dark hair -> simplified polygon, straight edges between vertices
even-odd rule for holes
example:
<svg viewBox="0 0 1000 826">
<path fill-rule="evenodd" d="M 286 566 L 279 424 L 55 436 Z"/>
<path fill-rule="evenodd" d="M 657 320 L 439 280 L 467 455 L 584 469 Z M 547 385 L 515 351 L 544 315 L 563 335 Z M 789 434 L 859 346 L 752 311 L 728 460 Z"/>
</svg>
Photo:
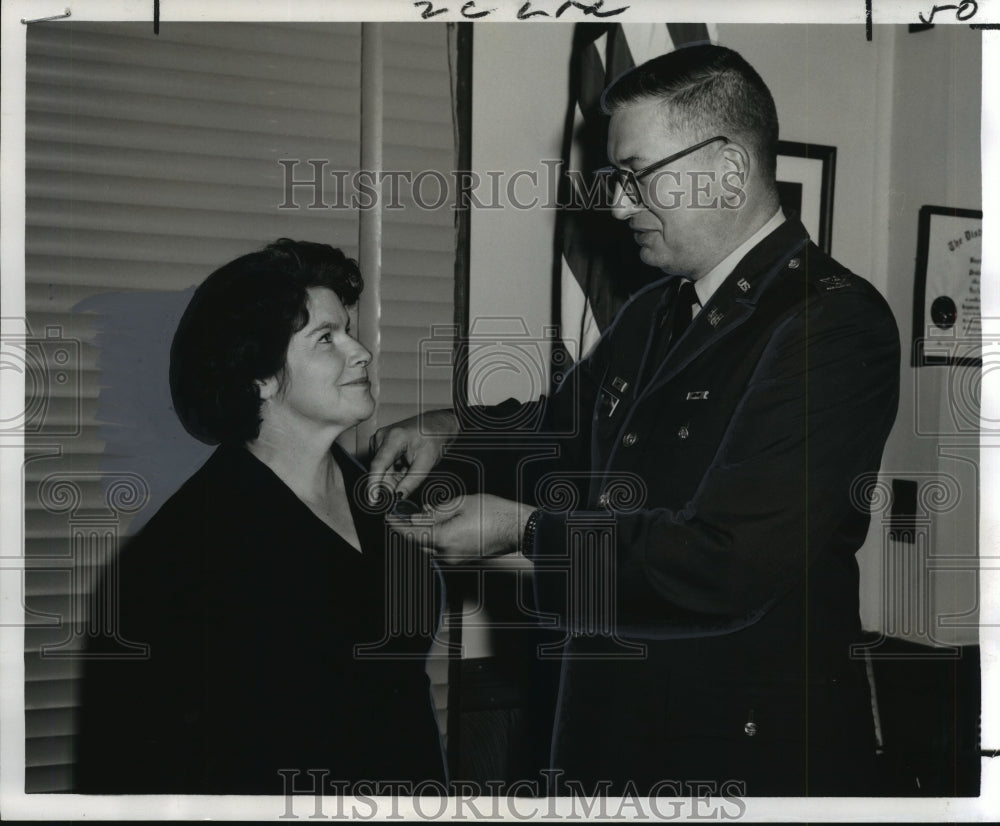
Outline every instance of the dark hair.
<svg viewBox="0 0 1000 826">
<path fill-rule="evenodd" d="M 659 98 L 683 119 L 677 126 L 699 133 L 706 139 L 718 133 L 748 141 L 767 178 L 774 180 L 778 135 L 778 119 L 773 97 L 757 71 L 737 52 L 722 46 L 702 44 L 681 48 L 648 61 L 619 77 L 602 95 L 601 106 L 605 114 L 612 114 L 621 107 L 638 100 Z"/>
<path fill-rule="evenodd" d="M 197 288 L 177 328 L 170 353 L 170 386 L 175 411 L 188 433 L 207 443 L 242 443 L 259 436 L 261 399 L 256 381 L 275 376 L 284 366 L 290 337 L 308 323 L 307 289 L 322 286 L 334 291 L 346 307 L 356 304 L 364 283 L 355 261 L 330 245 L 281 238 L 258 252 L 246 254 L 217 269 Z"/>
</svg>

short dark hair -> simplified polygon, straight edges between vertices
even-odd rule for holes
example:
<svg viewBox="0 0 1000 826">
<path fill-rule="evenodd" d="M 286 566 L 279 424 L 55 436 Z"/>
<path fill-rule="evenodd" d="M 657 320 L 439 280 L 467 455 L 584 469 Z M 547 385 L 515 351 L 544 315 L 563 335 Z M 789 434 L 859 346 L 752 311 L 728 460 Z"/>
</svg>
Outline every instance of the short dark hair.
<svg viewBox="0 0 1000 826">
<path fill-rule="evenodd" d="M 196 290 L 181 319 L 173 339 L 170 356 L 170 386 L 175 411 L 188 433 L 207 443 L 244 443 L 259 436 L 261 400 L 256 382 L 276 375 L 284 367 L 290 338 L 308 322 L 307 289 L 321 286 L 333 290 L 346 307 L 356 304 L 364 284 L 356 262 L 331 245 L 282 238 L 260 250 L 237 258 L 214 271 Z"/>
<path fill-rule="evenodd" d="M 768 178 L 773 179 L 775 174 L 778 134 L 778 117 L 771 92 L 758 73 L 739 53 L 722 46 L 701 44 L 681 48 L 647 61 L 621 76 L 605 90 L 600 103 L 605 114 L 612 114 L 623 106 L 640 100 L 659 99 L 671 107 L 684 121 L 678 125 L 708 138 L 717 133 L 746 140 Z"/>
</svg>

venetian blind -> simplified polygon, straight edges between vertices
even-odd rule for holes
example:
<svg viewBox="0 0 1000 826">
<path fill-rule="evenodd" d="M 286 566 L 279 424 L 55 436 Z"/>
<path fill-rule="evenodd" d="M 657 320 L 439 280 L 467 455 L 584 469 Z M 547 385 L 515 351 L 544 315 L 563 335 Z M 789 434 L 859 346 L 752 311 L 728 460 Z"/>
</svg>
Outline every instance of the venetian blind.
<svg viewBox="0 0 1000 826">
<path fill-rule="evenodd" d="M 360 24 L 168 24 L 154 37 L 149 24 L 64 22 L 31 25 L 27 43 L 26 151 L 27 217 L 26 279 L 29 434 L 25 468 L 26 635 L 26 792 L 71 790 L 79 662 L 74 656 L 87 615 L 84 595 L 94 574 L 133 524 L 144 520 L 207 454 L 177 426 L 169 407 L 165 368 L 172 327 L 190 289 L 221 263 L 281 236 L 328 242 L 358 256 L 358 214 L 352 209 L 312 208 L 312 193 L 297 187 L 289 209 L 286 187 L 289 160 L 301 161 L 291 172 L 298 181 L 313 177 L 308 160 L 327 160 L 326 170 L 357 170 L 359 154 Z M 432 324 L 451 324 L 454 248 L 451 212 L 447 209 L 389 216 L 384 223 L 379 422 L 386 423 L 416 410 L 417 343 Z M 454 166 L 445 27 L 388 27 L 385 31 L 385 157 L 398 164 Z M 440 379 L 422 391 L 433 407 L 451 403 L 451 384 Z M 434 686 L 443 721 L 444 685 Z M 336 201 L 332 175 L 324 201 Z"/>
</svg>

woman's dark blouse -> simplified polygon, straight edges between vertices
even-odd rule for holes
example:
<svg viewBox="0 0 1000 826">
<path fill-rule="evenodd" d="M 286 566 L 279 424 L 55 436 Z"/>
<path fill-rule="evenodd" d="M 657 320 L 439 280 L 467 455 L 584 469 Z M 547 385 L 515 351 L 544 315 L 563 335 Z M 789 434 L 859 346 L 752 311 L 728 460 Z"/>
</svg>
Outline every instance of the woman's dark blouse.
<svg viewBox="0 0 1000 826">
<path fill-rule="evenodd" d="M 311 791 L 315 772 L 327 772 L 326 781 L 392 780 L 401 781 L 443 780 L 445 772 L 424 660 L 439 616 L 440 594 L 437 575 L 424 553 L 398 548 L 387 537 L 381 515 L 359 507 L 353 494 L 362 471 L 339 447 L 333 450 L 343 472 L 363 552 L 359 553 L 310 511 L 267 466 L 241 447 L 222 446 L 123 550 L 118 567 L 121 639 L 150 645 L 147 659 L 94 659 L 94 655 L 122 653 L 123 644 L 105 636 L 93 638 L 86 663 L 76 783 L 80 792 L 284 794 L 287 790 L 281 770 L 297 771 L 296 790 Z"/>
</svg>

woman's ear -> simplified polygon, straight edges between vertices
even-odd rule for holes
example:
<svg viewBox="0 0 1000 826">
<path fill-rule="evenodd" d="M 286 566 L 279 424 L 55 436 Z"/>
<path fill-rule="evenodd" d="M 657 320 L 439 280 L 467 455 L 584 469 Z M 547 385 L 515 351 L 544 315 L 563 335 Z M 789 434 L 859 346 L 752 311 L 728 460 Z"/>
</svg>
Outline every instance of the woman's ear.
<svg viewBox="0 0 1000 826">
<path fill-rule="evenodd" d="M 280 382 L 277 376 L 272 376 L 265 379 L 257 379 L 255 381 L 261 401 L 265 401 L 275 396 L 278 390 Z"/>
</svg>

